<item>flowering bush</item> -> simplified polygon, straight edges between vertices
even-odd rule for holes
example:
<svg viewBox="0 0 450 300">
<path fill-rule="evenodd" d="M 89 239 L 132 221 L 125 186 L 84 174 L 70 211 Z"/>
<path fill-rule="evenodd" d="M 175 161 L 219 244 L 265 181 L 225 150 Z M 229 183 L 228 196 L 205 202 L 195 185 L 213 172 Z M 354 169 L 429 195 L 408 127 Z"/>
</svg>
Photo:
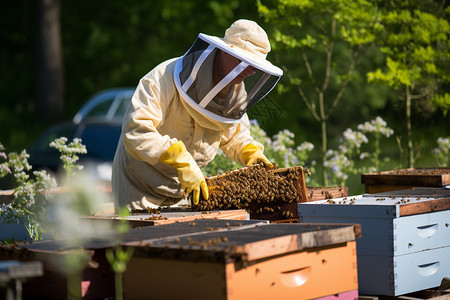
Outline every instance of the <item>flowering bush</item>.
<svg viewBox="0 0 450 300">
<path fill-rule="evenodd" d="M 314 172 L 315 161 L 310 161 L 308 160 L 310 152 L 314 149 L 314 145 L 308 142 L 304 142 L 295 148 L 294 134 L 286 129 L 281 131 L 272 138 L 268 137 L 266 132 L 260 127 L 256 120 L 252 120 L 251 123 L 250 131 L 254 139 L 259 142 L 264 146 L 264 154 L 270 161 L 275 163 L 280 167 L 285 167 L 302 166 L 308 168 L 310 172 Z M 229 159 L 224 154 L 220 148 L 217 154 L 213 161 L 208 164 L 203 170 L 206 175 L 209 176 L 225 172 L 232 169 L 236 169 L 243 166 Z M 312 183 L 310 177 L 306 177 L 305 180 L 308 183 Z"/>
<path fill-rule="evenodd" d="M 3 204 L 0 208 L 0 223 L 17 224 L 23 224 L 27 230 L 31 240 L 35 241 L 40 239 L 42 234 L 42 224 L 46 218 L 46 206 L 50 196 L 48 192 L 51 188 L 56 187 L 56 180 L 49 175 L 44 171 L 34 171 L 32 178 L 27 172 L 33 168 L 28 162 L 29 156 L 24 149 L 20 154 L 13 152 L 6 155 L 4 146 L 0 142 L 0 155 L 4 160 L 0 165 L 0 179 L 10 174 L 16 179 L 17 186 L 14 190 L 14 198 L 12 202 L 7 204 Z"/>
<path fill-rule="evenodd" d="M 389 138 L 395 132 L 391 128 L 387 127 L 387 124 L 381 117 L 377 116 L 374 120 L 358 125 L 357 129 L 363 132 L 363 133 L 370 134 L 374 137 L 372 151 L 364 153 L 364 155 L 360 158 L 362 159 L 367 157 L 369 160 L 372 167 L 372 171 L 380 170 L 380 163 L 381 165 L 380 156 L 381 151 L 380 146 L 380 139 L 383 137 Z M 388 158 L 384 158 L 384 162 L 388 162 Z"/>
<path fill-rule="evenodd" d="M 375 119 L 357 126 L 358 131 L 354 131 L 349 128 L 344 131 L 342 141 L 337 150 L 328 150 L 326 154 L 327 159 L 324 163 L 324 167 L 328 169 L 330 184 L 345 185 L 349 174 L 357 174 L 370 172 L 374 172 L 380 169 L 381 165 L 380 156 L 380 139 L 383 137 L 389 137 L 393 134 L 393 130 L 387 126 L 387 123 L 380 117 L 376 117 Z M 363 144 L 370 148 L 371 152 L 362 152 Z M 382 162 L 387 162 L 389 158 L 384 158 Z M 368 135 L 374 136 L 370 141 Z"/>
<path fill-rule="evenodd" d="M 440 167 L 450 166 L 450 158 L 449 154 L 450 150 L 450 138 L 448 137 L 446 138 L 440 137 L 437 139 L 437 143 L 438 147 L 433 149 L 433 153 L 435 156 Z"/>
<path fill-rule="evenodd" d="M 49 193 L 50 189 L 57 186 L 56 180 L 44 171 L 34 171 L 30 174 L 32 167 L 28 162 L 29 154 L 24 150 L 20 153 L 11 152 L 8 155 L 4 152 L 5 148 L 0 142 L 0 157 L 4 160 L 0 165 L 0 179 L 9 174 L 13 176 L 17 185 L 14 189 L 14 200 L 10 203 L 2 205 L 0 209 L 0 223 L 15 224 L 23 224 L 27 230 L 31 240 L 36 241 L 42 238 L 47 217 L 48 203 L 51 197 Z M 75 173 L 73 169 L 81 170 L 82 166 L 76 165 L 78 158 L 77 153 L 87 153 L 86 148 L 82 143 L 81 139 L 75 139 L 67 145 L 67 138 L 61 137 L 50 143 L 50 146 L 58 149 L 61 153 L 60 158 L 66 171 L 68 178 Z"/>
<path fill-rule="evenodd" d="M 327 170 L 329 185 L 345 185 L 350 175 L 355 175 L 380 171 L 390 162 L 389 157 L 381 157 L 381 148 L 380 143 L 382 139 L 391 137 L 394 132 L 381 117 L 377 116 L 376 118 L 358 125 L 356 131 L 349 128 L 344 131 L 337 150 L 329 149 L 326 153 L 326 159 L 324 166 Z M 319 185 L 314 175 L 315 171 L 315 161 L 310 159 L 310 154 L 314 149 L 314 145 L 306 141 L 295 147 L 294 134 L 286 129 L 279 132 L 271 138 L 267 136 L 266 132 L 260 127 L 256 121 L 251 121 L 250 131 L 253 137 L 264 146 L 264 153 L 268 159 L 281 167 L 303 166 L 309 168 L 313 176 L 305 178 L 306 182 L 311 186 Z M 241 167 L 241 165 L 228 159 L 220 149 L 216 157 L 204 170 L 207 176 L 212 175 Z M 439 137 L 437 141 L 438 147 L 433 150 L 439 166 L 450 166 L 450 138 Z"/>
<path fill-rule="evenodd" d="M 50 147 L 56 148 L 61 154 L 60 158 L 63 163 L 63 166 L 66 172 L 68 178 L 75 174 L 76 170 L 82 170 L 84 166 L 75 164 L 79 158 L 77 154 L 86 154 L 87 152 L 85 145 L 83 145 L 81 139 L 76 138 L 71 142 L 67 145 L 66 144 L 68 140 L 66 137 L 60 137 L 50 143 Z"/>
</svg>

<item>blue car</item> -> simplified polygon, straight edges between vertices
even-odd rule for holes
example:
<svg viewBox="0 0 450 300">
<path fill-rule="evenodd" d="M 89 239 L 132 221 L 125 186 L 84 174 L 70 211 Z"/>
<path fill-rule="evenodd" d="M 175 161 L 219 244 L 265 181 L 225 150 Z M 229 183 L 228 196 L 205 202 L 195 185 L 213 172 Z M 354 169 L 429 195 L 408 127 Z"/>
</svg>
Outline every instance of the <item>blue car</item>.
<svg viewBox="0 0 450 300">
<path fill-rule="evenodd" d="M 90 98 L 75 115 L 72 121 L 65 122 L 54 125 L 42 134 L 27 150 L 30 156 L 29 161 L 34 170 L 46 170 L 52 174 L 56 175 L 63 171 L 62 164 L 59 151 L 49 147 L 49 143 L 60 137 L 66 137 L 69 142 L 76 138 L 80 138 L 87 149 L 87 154 L 81 154 L 78 163 L 85 166 L 90 166 L 89 170 L 95 172 L 94 176 L 100 180 L 105 181 L 110 181 L 111 177 L 112 163 L 117 145 L 121 132 L 121 123 L 125 112 L 130 102 L 135 88 L 116 88 L 101 91 Z"/>
</svg>

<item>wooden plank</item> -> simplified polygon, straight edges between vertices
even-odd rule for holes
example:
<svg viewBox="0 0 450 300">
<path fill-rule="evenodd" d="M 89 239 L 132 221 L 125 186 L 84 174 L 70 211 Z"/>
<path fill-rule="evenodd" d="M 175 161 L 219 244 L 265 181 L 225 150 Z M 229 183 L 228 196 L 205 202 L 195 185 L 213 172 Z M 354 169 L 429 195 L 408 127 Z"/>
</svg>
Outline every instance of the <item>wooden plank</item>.
<svg viewBox="0 0 450 300">
<path fill-rule="evenodd" d="M 384 197 L 389 197 L 393 196 L 398 197 L 398 196 L 417 197 L 423 198 L 426 197 L 443 198 L 450 197 L 450 189 L 439 187 L 412 187 L 410 188 L 390 191 L 373 194 L 370 196 L 379 197 L 377 196 Z"/>
<path fill-rule="evenodd" d="M 247 243 L 242 247 L 242 251 L 238 246 L 237 250 L 246 253 L 249 261 L 301 250 L 308 248 L 316 248 L 344 243 L 356 239 L 353 226 L 349 225 L 344 225 L 340 227 L 331 228 L 324 224 L 310 224 L 314 230 L 298 233 L 291 233 L 291 234 L 270 239 L 257 241 L 252 243 Z M 274 229 L 271 225 L 270 227 L 257 227 L 256 230 L 262 231 L 268 229 Z"/>
<path fill-rule="evenodd" d="M 435 186 L 437 187 L 445 185 L 443 182 L 441 175 L 382 175 L 382 177 L 378 176 L 371 177 L 367 175 L 362 175 L 363 180 L 362 181 L 363 184 L 383 184 L 417 186 L 428 186 L 430 187 Z"/>
<path fill-rule="evenodd" d="M 372 194 L 382 193 L 387 192 L 399 190 L 409 189 L 415 187 L 411 185 L 396 185 L 388 184 L 390 185 L 384 184 L 366 184 L 365 187 L 365 193 Z"/>
<path fill-rule="evenodd" d="M 156 226 L 180 222 L 194 221 L 200 219 L 214 219 L 237 220 L 244 220 L 248 219 L 248 213 L 244 210 L 231 210 L 211 211 L 205 212 L 193 211 L 186 209 L 181 209 L 177 210 L 173 209 L 162 209 L 157 211 L 159 213 L 149 214 L 134 214 L 124 217 L 120 217 L 116 215 L 104 216 L 91 216 L 81 217 L 79 221 L 86 222 L 107 222 L 118 223 L 122 220 L 128 221 L 129 225 L 134 228 L 148 226 Z"/>
<path fill-rule="evenodd" d="M 400 205 L 400 209 L 399 212 L 400 216 L 406 216 L 418 214 L 425 213 L 440 211 L 446 210 L 450 209 L 450 198 L 445 198 L 441 199 L 431 200 L 429 201 L 416 203 L 404 204 Z"/>
<path fill-rule="evenodd" d="M 379 184 L 390 185 L 417 186 L 421 186 L 438 187 L 450 184 L 450 167 L 445 167 L 441 168 L 415 168 L 387 171 L 377 173 L 363 174 L 361 176 L 361 183 L 368 185 L 375 185 Z"/>
<path fill-rule="evenodd" d="M 250 261 L 301 250 L 308 248 L 313 248 L 330 246 L 355 240 L 355 232 L 353 224 L 267 224 L 260 224 L 260 225 L 248 228 L 220 231 L 213 230 L 209 232 L 200 234 L 193 236 L 189 234 L 173 236 L 168 238 L 145 240 L 140 243 L 132 242 L 124 245 L 137 247 L 142 246 L 148 248 L 139 255 L 146 256 L 153 251 L 164 250 L 165 254 L 169 255 L 169 250 L 172 250 L 172 254 L 179 257 L 181 249 L 185 259 L 194 258 L 199 258 L 199 251 L 203 251 L 205 256 L 211 256 L 211 253 L 215 253 L 213 257 L 220 258 L 237 255 L 244 255 L 245 259 Z"/>
<path fill-rule="evenodd" d="M 340 186 L 336 187 L 308 187 L 306 188 L 308 197 L 308 201 L 316 201 L 344 197 L 348 196 L 348 187 Z"/>
</svg>

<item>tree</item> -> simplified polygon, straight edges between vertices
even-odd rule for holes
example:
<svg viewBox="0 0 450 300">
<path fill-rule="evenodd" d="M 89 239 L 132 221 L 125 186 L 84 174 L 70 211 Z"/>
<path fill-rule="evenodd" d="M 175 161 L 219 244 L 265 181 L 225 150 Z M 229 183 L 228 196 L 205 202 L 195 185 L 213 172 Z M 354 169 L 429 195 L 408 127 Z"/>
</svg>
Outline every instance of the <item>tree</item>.
<svg viewBox="0 0 450 300">
<path fill-rule="evenodd" d="M 257 4 L 260 15 L 273 26 L 274 30 L 270 36 L 277 64 L 281 65 L 288 79 L 287 88 L 294 88 L 316 121 L 321 124 L 321 163 L 325 162 L 328 145 L 327 130 L 327 122 L 336 107 L 340 102 L 358 64 L 370 48 L 375 36 L 374 31 L 379 30 L 377 9 L 370 1 L 358 0 L 319 0 L 315 1 L 305 0 L 290 1 L 284 0 L 276 0 L 264 5 L 261 0 Z M 327 172 L 323 167 L 322 175 L 324 185 L 327 185 Z M 298 67 L 298 60 L 303 60 L 304 69 Z M 322 54 L 322 59 L 317 60 L 317 54 Z M 315 62 L 310 58 L 315 57 Z"/>
<path fill-rule="evenodd" d="M 448 73 L 450 56 L 449 47 L 449 40 L 450 28 L 449 23 L 442 17 L 438 16 L 444 12 L 442 8 L 435 8 L 432 2 L 391 1 L 384 7 L 381 22 L 384 30 L 380 34 L 376 40 L 382 52 L 386 55 L 385 67 L 368 73 L 368 82 L 379 82 L 391 86 L 401 93 L 401 97 L 405 102 L 405 111 L 407 142 L 408 167 L 414 167 L 415 159 L 412 135 L 411 108 L 412 101 L 422 99 L 430 100 L 442 108 L 445 115 L 450 106 L 450 95 L 442 89 L 442 85 L 450 82 L 450 77 Z M 434 12 L 427 12 L 424 8 L 434 10 Z"/>
<path fill-rule="evenodd" d="M 62 119 L 64 111 L 64 83 L 61 40 L 60 17 L 60 0 L 40 0 L 36 2 L 37 8 L 37 74 L 37 104 L 38 112 L 41 118 L 50 119 Z"/>
</svg>

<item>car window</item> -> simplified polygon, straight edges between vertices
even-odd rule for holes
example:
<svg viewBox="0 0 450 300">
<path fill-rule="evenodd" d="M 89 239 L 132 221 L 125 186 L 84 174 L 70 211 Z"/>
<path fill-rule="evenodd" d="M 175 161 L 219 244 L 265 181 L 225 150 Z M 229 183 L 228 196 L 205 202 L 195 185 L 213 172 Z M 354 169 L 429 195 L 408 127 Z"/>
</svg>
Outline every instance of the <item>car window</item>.
<svg viewBox="0 0 450 300">
<path fill-rule="evenodd" d="M 131 101 L 131 97 L 129 96 L 125 96 L 120 99 L 120 103 L 117 109 L 114 114 L 114 118 L 123 118 L 128 107 Z"/>
<path fill-rule="evenodd" d="M 104 116 L 106 115 L 114 99 L 113 97 L 112 97 L 108 99 L 104 101 L 103 101 L 91 109 L 88 113 L 85 118 L 89 117 Z"/>
</svg>

